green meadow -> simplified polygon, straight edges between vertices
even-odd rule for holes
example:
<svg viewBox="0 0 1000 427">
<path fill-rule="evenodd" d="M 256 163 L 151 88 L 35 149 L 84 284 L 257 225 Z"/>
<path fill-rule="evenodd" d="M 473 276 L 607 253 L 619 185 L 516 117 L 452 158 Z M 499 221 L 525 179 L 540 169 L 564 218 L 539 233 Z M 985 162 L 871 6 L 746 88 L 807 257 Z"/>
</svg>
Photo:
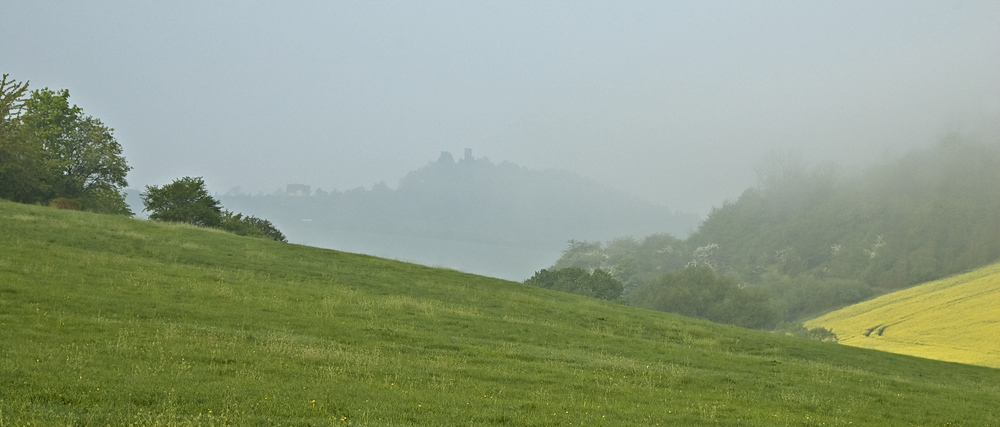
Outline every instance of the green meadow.
<svg viewBox="0 0 1000 427">
<path fill-rule="evenodd" d="M 1000 370 L 931 360 L 741 329 L 450 270 L 234 235 L 208 229 L 0 202 L 0 426 L 409 426 L 643 426 L 647 425 L 792 426 L 888 425 L 893 426 L 1000 426 Z"/>
</svg>

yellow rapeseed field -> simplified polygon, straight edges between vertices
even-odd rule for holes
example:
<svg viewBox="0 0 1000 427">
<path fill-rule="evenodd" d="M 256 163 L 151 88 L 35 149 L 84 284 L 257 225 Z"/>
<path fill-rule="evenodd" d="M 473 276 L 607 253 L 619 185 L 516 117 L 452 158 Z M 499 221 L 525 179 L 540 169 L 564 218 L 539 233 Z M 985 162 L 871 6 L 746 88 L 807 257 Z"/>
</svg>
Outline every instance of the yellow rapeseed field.
<svg viewBox="0 0 1000 427">
<path fill-rule="evenodd" d="M 807 328 L 824 327 L 832 330 L 843 344 L 933 359 L 1000 368 L 1000 263 L 967 273 L 931 282 L 847 307 L 806 322 Z"/>
</svg>

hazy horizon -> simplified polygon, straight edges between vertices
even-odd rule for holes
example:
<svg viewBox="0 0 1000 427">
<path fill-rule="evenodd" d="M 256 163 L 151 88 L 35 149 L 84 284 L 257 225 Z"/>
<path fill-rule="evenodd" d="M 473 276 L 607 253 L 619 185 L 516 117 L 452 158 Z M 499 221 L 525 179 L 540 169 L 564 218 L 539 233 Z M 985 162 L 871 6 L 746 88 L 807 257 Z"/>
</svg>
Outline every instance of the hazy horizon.
<svg viewBox="0 0 1000 427">
<path fill-rule="evenodd" d="M 928 145 L 950 131 L 996 141 L 1000 117 L 1000 4 L 992 1 L 791 3 L 729 2 L 667 3 L 508 2 L 493 4 L 457 2 L 406 2 L 269 4 L 262 2 L 140 4 L 107 2 L 43 3 L 15 0 L 5 5 L 0 71 L 35 88 L 70 89 L 71 101 L 112 127 L 130 165 L 129 188 L 164 184 L 184 175 L 204 176 L 212 192 L 223 193 L 238 185 L 247 193 L 270 193 L 293 182 L 327 190 L 369 187 L 384 180 L 390 186 L 447 150 L 459 156 L 468 147 L 478 156 L 540 170 L 552 168 L 569 170 L 672 209 L 701 215 L 754 184 L 754 164 L 775 150 L 796 150 L 808 161 L 860 165 L 886 154 Z"/>
</svg>

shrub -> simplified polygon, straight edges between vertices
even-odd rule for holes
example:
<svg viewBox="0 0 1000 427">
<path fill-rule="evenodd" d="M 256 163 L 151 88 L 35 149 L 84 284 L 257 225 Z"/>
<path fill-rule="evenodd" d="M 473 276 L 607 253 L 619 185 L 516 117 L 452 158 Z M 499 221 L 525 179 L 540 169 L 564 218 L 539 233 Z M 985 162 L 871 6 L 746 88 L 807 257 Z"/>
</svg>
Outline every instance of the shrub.
<svg viewBox="0 0 1000 427">
<path fill-rule="evenodd" d="M 57 197 L 59 198 L 52 199 L 49 203 L 49 207 L 60 209 L 73 210 L 81 210 L 83 205 L 77 200 L 68 199 L 64 197 Z"/>
<path fill-rule="evenodd" d="M 524 282 L 525 284 L 565 292 L 606 300 L 616 300 L 620 298 L 624 288 L 622 283 L 603 270 L 597 269 L 590 273 L 578 267 L 569 267 L 563 269 L 551 271 L 544 269 L 536 272 L 534 276 Z"/>
<path fill-rule="evenodd" d="M 786 335 L 826 342 L 838 343 L 838 336 L 828 328 L 819 327 L 808 329 L 801 323 L 784 323 L 775 328 L 773 332 Z"/>
<path fill-rule="evenodd" d="M 232 233 L 243 236 L 267 238 L 282 242 L 287 242 L 286 238 L 270 221 L 252 216 L 244 216 L 239 213 L 234 213 L 227 210 L 223 212 L 222 219 L 221 228 Z"/>
</svg>

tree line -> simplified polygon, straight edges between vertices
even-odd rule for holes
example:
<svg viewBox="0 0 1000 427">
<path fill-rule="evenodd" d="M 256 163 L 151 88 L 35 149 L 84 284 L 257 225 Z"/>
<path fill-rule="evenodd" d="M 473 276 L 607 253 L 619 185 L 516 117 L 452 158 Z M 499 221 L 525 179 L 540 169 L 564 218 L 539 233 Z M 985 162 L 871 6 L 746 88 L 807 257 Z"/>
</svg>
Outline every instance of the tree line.
<svg viewBox="0 0 1000 427">
<path fill-rule="evenodd" d="M 622 237 L 604 243 L 572 241 L 550 271 L 570 267 L 606 271 L 624 284 L 624 302 L 717 320 L 734 298 L 756 312 L 755 319 L 774 319 L 766 322 L 731 319 L 718 321 L 762 328 L 800 321 L 888 292 L 981 267 L 1000 260 L 1000 145 L 974 142 L 953 134 L 931 147 L 910 152 L 898 158 L 884 160 L 852 175 L 829 165 L 809 166 L 788 152 L 765 160 L 758 168 L 758 184 L 746 190 L 738 199 L 714 208 L 696 232 L 683 241 L 668 234 L 657 234 L 638 239 Z M 738 293 L 698 291 L 713 297 L 694 297 L 694 293 L 664 286 L 664 282 L 708 282 L 686 269 L 706 269 L 745 291 L 741 297 Z M 693 309 L 707 298 L 716 307 L 700 311 Z M 681 306 L 670 301 L 690 301 Z M 665 279 L 667 274 L 686 276 Z"/>
<path fill-rule="evenodd" d="M 134 216 L 125 199 L 126 176 L 131 169 L 122 153 L 122 147 L 114 137 L 114 130 L 98 119 L 85 114 L 79 106 L 70 104 L 68 89 L 54 91 L 47 88 L 29 91 L 29 82 L 19 82 L 4 74 L 0 83 L 0 198 L 20 203 L 43 204 L 58 208 L 128 216 Z M 183 177 L 163 187 L 147 186 L 142 198 L 152 220 L 192 223 L 196 225 L 221 228 L 240 235 L 269 238 L 281 241 L 287 240 L 269 221 L 223 210 L 218 201 L 208 195 L 202 178 Z"/>
</svg>

